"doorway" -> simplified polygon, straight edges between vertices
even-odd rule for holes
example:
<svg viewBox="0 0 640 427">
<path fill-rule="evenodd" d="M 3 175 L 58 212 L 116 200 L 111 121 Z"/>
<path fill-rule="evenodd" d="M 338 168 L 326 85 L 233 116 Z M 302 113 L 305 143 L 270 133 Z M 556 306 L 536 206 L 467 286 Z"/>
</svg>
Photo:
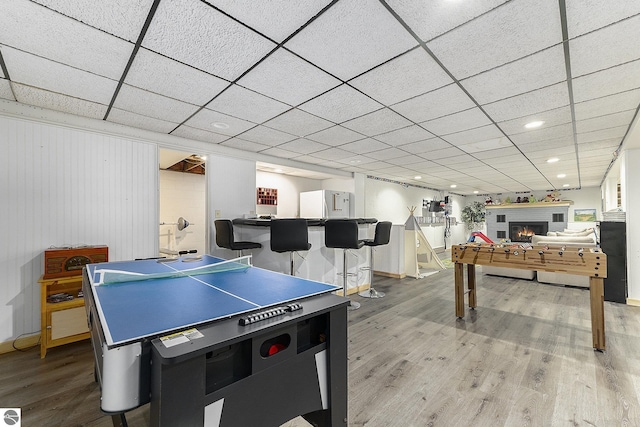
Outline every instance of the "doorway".
<svg viewBox="0 0 640 427">
<path fill-rule="evenodd" d="M 206 157 L 188 152 L 183 152 L 166 149 L 159 149 L 159 256 L 173 256 L 182 251 L 194 251 L 201 255 L 206 253 Z"/>
</svg>

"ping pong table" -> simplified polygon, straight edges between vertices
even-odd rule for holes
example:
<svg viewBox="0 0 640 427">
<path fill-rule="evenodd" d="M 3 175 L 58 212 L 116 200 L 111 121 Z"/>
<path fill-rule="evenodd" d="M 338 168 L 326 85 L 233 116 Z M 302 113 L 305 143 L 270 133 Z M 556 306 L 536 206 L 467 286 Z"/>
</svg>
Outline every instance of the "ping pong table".
<svg viewBox="0 0 640 427">
<path fill-rule="evenodd" d="M 318 426 L 344 426 L 347 420 L 346 299 L 331 293 L 340 287 L 290 276 L 250 266 L 249 257 L 228 261 L 206 255 L 200 257 L 184 257 L 173 260 L 147 260 L 88 264 L 83 271 L 83 290 L 96 362 L 95 375 L 101 386 L 101 410 L 108 414 L 120 416 L 130 410 L 150 402 L 150 418 L 152 426 L 277 426 L 299 415 Z"/>
</svg>

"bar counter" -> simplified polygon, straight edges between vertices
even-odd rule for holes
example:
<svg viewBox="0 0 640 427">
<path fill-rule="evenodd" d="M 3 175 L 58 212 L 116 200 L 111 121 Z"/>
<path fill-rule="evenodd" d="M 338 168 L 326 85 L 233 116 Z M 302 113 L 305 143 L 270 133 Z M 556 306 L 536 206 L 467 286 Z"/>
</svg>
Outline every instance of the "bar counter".
<svg viewBox="0 0 640 427">
<path fill-rule="evenodd" d="M 324 224 L 327 219 L 312 218 L 308 220 L 308 239 L 312 246 L 310 250 L 298 252 L 301 256 L 295 255 L 295 274 L 299 277 L 342 286 L 342 277 L 337 274 L 342 272 L 342 250 L 324 247 Z M 272 252 L 270 248 L 270 219 L 250 218 L 238 218 L 233 220 L 236 240 L 257 242 L 262 244 L 262 248 L 245 252 L 252 254 L 253 265 L 281 273 L 288 274 L 290 267 L 288 253 L 280 253 Z M 360 268 L 370 266 L 368 250 L 364 247 L 358 250 L 351 250 L 352 256 L 348 257 L 349 276 L 348 295 L 369 288 L 369 279 L 368 272 Z M 359 239 L 373 238 L 377 218 L 353 218 L 359 225 Z"/>
</svg>

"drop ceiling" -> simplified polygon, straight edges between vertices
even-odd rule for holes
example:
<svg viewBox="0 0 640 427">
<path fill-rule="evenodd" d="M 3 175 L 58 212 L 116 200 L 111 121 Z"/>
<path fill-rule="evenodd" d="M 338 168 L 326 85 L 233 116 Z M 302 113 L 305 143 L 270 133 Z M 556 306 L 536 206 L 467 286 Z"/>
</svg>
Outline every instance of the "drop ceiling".
<svg viewBox="0 0 640 427">
<path fill-rule="evenodd" d="M 511 192 L 599 186 L 637 114 L 640 96 L 640 2 L 636 0 L 598 1 L 570 0 L 338 0 L 289 1 L 281 0 L 103 0 L 88 7 L 83 0 L 16 0 L 0 2 L 0 98 L 17 102 L 261 154 L 272 163 L 274 158 L 370 175 L 375 177 L 448 190 L 454 183 L 458 194 Z M 530 130 L 523 126 L 531 121 L 544 121 L 543 126 Z M 546 163 L 550 157 L 558 157 L 558 163 Z"/>
</svg>

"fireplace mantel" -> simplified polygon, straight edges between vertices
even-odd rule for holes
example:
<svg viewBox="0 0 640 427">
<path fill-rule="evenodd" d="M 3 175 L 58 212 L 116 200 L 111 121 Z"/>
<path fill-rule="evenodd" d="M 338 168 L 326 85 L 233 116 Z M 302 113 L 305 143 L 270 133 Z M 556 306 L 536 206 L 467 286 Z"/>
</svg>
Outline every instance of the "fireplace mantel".
<svg viewBox="0 0 640 427">
<path fill-rule="evenodd" d="M 539 202 L 531 203 L 527 202 L 521 203 L 513 203 L 496 205 L 490 204 L 485 205 L 486 209 L 523 208 L 529 208 L 552 207 L 568 207 L 573 204 L 573 201 L 563 201 L 559 202 Z"/>
</svg>

